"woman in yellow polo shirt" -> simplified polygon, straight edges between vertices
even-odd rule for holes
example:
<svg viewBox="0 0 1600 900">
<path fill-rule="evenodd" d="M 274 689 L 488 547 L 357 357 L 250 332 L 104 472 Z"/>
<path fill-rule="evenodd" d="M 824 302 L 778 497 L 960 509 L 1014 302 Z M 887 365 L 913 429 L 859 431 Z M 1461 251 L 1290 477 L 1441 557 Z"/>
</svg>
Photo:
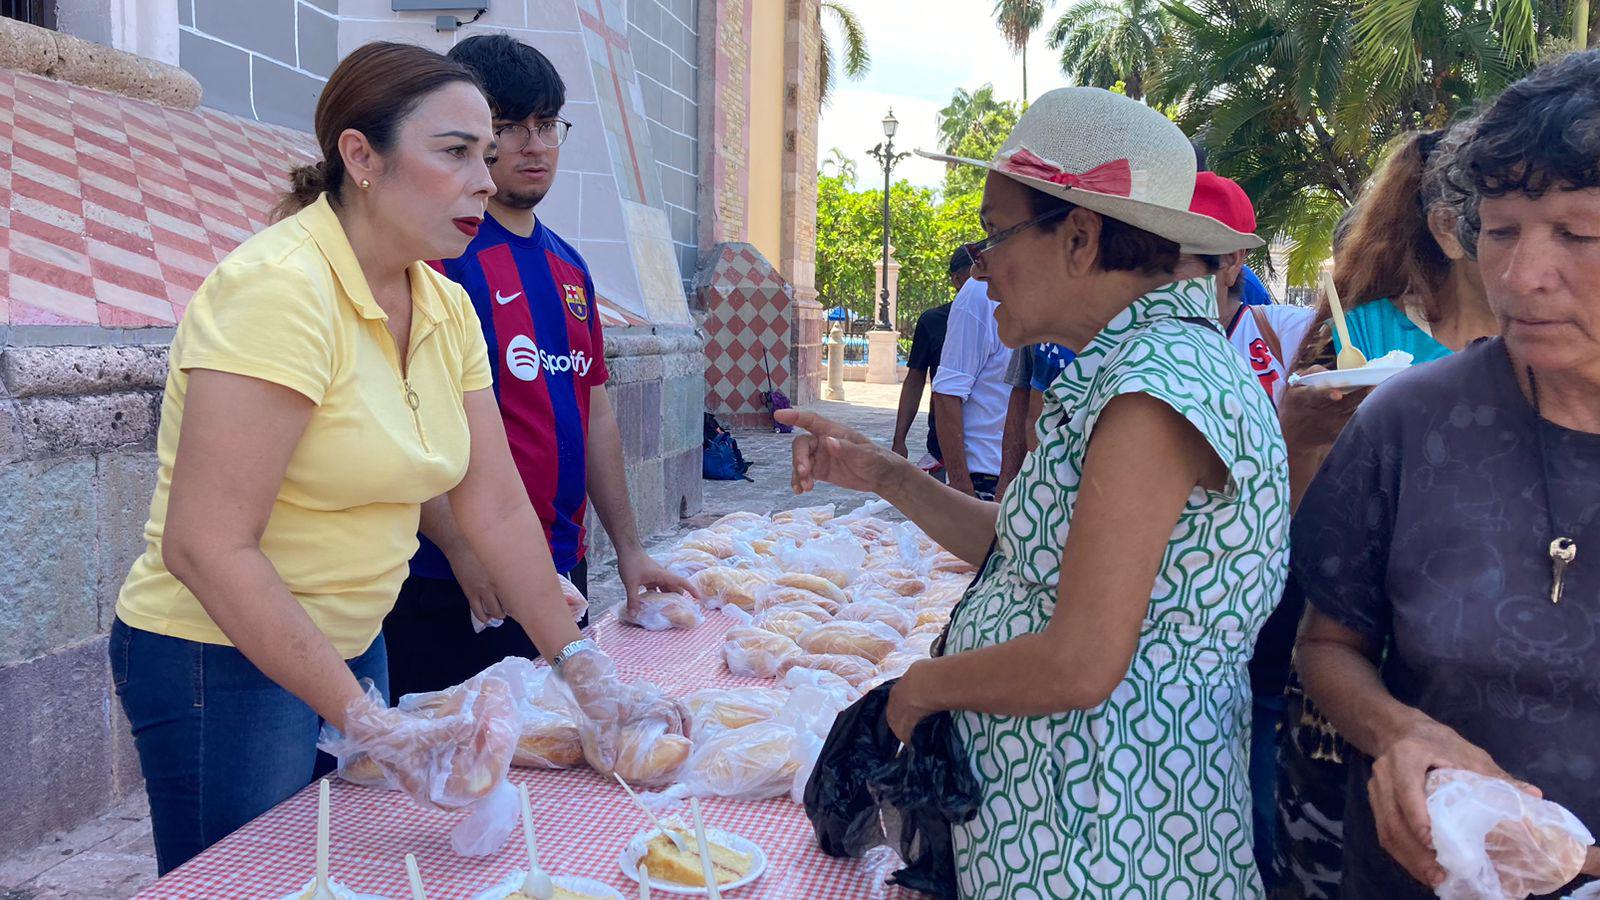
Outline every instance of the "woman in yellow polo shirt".
<svg viewBox="0 0 1600 900">
<path fill-rule="evenodd" d="M 315 749 L 323 722 L 355 740 L 378 744 L 418 732 L 419 722 L 366 696 L 359 680 L 368 678 L 387 697 L 385 652 L 379 630 L 408 571 L 422 502 L 445 493 L 510 612 L 540 647 L 559 648 L 557 667 L 605 736 L 615 734 L 620 686 L 608 659 L 580 636 L 561 594 L 542 529 L 513 466 L 496 406 L 482 333 L 466 294 L 420 261 L 463 253 L 493 190 L 485 159 L 493 152 L 490 110 L 471 73 L 436 53 L 408 44 L 368 44 L 340 63 L 321 94 L 314 123 L 323 161 L 297 170 L 281 221 L 251 238 L 222 261 L 197 292 L 173 340 L 158 443 L 160 471 L 146 532 L 147 547 L 122 587 L 110 641 L 112 676 L 134 734 L 149 792 L 159 869 L 167 872 L 305 785 L 332 762 Z M 608 763 L 603 736 L 596 765 Z"/>
</svg>

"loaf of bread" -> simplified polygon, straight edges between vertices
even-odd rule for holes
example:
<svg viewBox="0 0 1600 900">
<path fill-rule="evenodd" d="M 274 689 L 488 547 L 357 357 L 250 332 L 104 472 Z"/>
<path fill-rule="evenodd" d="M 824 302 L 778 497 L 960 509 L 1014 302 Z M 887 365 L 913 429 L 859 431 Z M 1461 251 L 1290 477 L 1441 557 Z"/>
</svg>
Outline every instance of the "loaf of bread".
<svg viewBox="0 0 1600 900">
<path fill-rule="evenodd" d="M 733 538 L 728 534 L 703 530 L 692 533 L 677 545 L 677 551 L 696 550 L 724 560 L 736 554 L 736 545 Z"/>
<path fill-rule="evenodd" d="M 837 613 L 843 604 L 809 590 L 782 584 L 773 583 L 760 586 L 755 592 L 755 611 L 759 612 L 776 607 L 794 604 L 808 604 L 821 607 L 831 616 Z"/>
<path fill-rule="evenodd" d="M 670 784 L 694 748 L 689 739 L 680 734 L 671 733 L 669 724 L 655 718 L 623 725 L 618 737 L 615 771 L 633 786 L 658 787 Z"/>
<path fill-rule="evenodd" d="M 800 759 L 796 751 L 797 734 L 792 727 L 772 722 L 760 722 L 736 729 L 716 732 L 702 741 L 681 776 L 684 785 L 697 796 L 716 796 L 755 801 L 788 794 L 800 765 Z"/>
<path fill-rule="evenodd" d="M 512 765 L 519 767 L 561 769 L 575 767 L 584 761 L 580 730 L 570 717 L 552 714 L 538 722 L 530 722 L 526 717 L 512 759 Z"/>
<path fill-rule="evenodd" d="M 818 625 L 800 636 L 796 642 L 803 651 L 815 654 L 836 654 L 860 657 L 875 665 L 903 644 L 903 636 L 892 627 L 878 622 L 837 620 Z"/>
<path fill-rule="evenodd" d="M 691 578 L 691 583 L 706 606 L 715 609 L 727 605 L 734 606 L 753 613 L 755 605 L 755 590 L 761 578 L 758 573 L 724 565 L 703 570 Z"/>
<path fill-rule="evenodd" d="M 850 597 L 836 584 L 823 577 L 807 573 L 791 572 L 779 576 L 774 580 L 774 584 L 795 588 L 812 593 L 828 600 L 838 607 L 850 602 Z"/>
<path fill-rule="evenodd" d="M 643 592 L 631 603 L 624 603 L 618 615 L 620 621 L 654 631 L 695 628 L 705 620 L 694 598 L 682 593 L 648 590 Z"/>
<path fill-rule="evenodd" d="M 772 678 L 779 674 L 785 661 L 803 654 L 794 641 L 780 634 L 751 626 L 736 626 L 727 632 L 723 649 L 725 662 L 730 673 L 743 676 Z"/>
<path fill-rule="evenodd" d="M 664 558 L 663 563 L 668 570 L 687 578 L 707 569 L 722 565 L 722 560 L 701 550 L 684 548 L 680 548 L 671 552 Z"/>
<path fill-rule="evenodd" d="M 683 699 L 692 717 L 693 725 L 690 732 L 698 736 L 709 733 L 712 729 L 737 728 L 771 719 L 782 707 L 788 696 L 788 691 L 767 688 L 748 687 L 731 689 L 708 688 L 693 692 Z"/>
<path fill-rule="evenodd" d="M 776 633 L 793 640 L 805 631 L 828 619 L 825 612 L 813 604 L 805 604 L 819 614 L 814 616 L 806 609 L 785 606 L 772 608 L 758 613 L 751 621 L 751 626 Z"/>
<path fill-rule="evenodd" d="M 915 614 L 883 601 L 858 601 L 842 608 L 836 617 L 839 621 L 876 622 L 890 627 L 903 636 L 911 633 L 915 627 L 917 619 Z"/>
<path fill-rule="evenodd" d="M 819 670 L 837 675 L 853 686 L 858 687 L 873 678 L 877 673 L 877 665 L 859 656 L 835 654 L 802 654 L 785 659 L 778 668 L 778 675 L 785 677 L 792 668 L 805 668 Z"/>
</svg>

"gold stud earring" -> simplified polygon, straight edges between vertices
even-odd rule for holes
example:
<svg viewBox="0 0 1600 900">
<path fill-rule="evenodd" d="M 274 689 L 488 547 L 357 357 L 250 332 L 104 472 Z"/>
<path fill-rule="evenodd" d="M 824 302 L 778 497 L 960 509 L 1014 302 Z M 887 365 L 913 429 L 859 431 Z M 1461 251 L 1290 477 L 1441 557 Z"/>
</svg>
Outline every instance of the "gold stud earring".
<svg viewBox="0 0 1600 900">
<path fill-rule="evenodd" d="M 358 185 L 364 190 L 369 190 L 371 186 L 371 182 L 367 179 L 362 179 Z"/>
</svg>

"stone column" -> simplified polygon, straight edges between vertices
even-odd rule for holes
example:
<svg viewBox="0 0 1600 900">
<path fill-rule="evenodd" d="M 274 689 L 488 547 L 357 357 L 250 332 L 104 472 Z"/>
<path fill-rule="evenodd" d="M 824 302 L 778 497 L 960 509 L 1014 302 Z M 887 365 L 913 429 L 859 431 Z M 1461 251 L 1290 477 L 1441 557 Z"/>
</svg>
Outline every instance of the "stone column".
<svg viewBox="0 0 1600 900">
<path fill-rule="evenodd" d="M 827 363 L 827 376 L 828 384 L 827 399 L 832 400 L 845 400 L 843 371 L 845 342 L 842 324 L 835 323 L 828 340 Z"/>
<path fill-rule="evenodd" d="M 818 134 L 821 109 L 819 75 L 822 37 L 819 0 L 785 0 L 785 84 L 782 237 L 783 256 L 778 266 L 794 288 L 790 397 L 801 406 L 821 396 L 821 344 L 827 323 L 814 286 L 815 270 Z"/>
<path fill-rule="evenodd" d="M 899 382 L 898 363 L 898 331 L 891 330 L 874 330 L 868 333 L 868 366 L 865 380 L 869 383 L 882 384 L 895 384 Z"/>
</svg>

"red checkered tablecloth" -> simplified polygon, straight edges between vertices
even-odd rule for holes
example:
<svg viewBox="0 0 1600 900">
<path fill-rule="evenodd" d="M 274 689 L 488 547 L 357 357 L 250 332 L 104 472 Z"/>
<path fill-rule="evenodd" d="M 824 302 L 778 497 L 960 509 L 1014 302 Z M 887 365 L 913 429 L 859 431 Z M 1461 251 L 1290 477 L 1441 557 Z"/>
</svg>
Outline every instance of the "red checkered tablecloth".
<svg viewBox="0 0 1600 900">
<path fill-rule="evenodd" d="M 430 899 L 468 898 L 527 864 L 519 827 L 498 854 L 480 860 L 458 856 L 449 846 L 449 833 L 459 816 L 420 808 L 398 793 L 354 786 L 334 779 L 331 796 L 331 872 L 350 889 L 408 899 L 403 857 L 414 852 Z M 767 873 L 755 883 L 728 894 L 731 900 L 910 900 L 917 894 L 883 883 L 900 862 L 893 852 L 881 847 L 862 860 L 836 860 L 820 853 L 802 808 L 785 798 L 753 803 L 716 799 L 701 801 L 708 825 L 743 835 L 761 846 L 769 859 Z M 138 894 L 141 898 L 278 898 L 304 885 L 313 874 L 316 808 L 314 785 L 296 794 Z M 529 787 L 542 863 L 551 874 L 587 876 L 614 886 L 631 898 L 638 889 L 620 870 L 616 859 L 627 840 L 649 825 L 617 786 L 588 770 L 553 771 L 512 768 L 511 779 Z M 730 687 L 768 683 L 730 675 L 721 661 L 722 636 L 733 621 L 715 612 L 693 631 L 648 632 L 620 624 L 609 614 L 589 632 L 614 659 L 626 679 L 650 679 L 675 696 L 708 686 Z"/>
</svg>

